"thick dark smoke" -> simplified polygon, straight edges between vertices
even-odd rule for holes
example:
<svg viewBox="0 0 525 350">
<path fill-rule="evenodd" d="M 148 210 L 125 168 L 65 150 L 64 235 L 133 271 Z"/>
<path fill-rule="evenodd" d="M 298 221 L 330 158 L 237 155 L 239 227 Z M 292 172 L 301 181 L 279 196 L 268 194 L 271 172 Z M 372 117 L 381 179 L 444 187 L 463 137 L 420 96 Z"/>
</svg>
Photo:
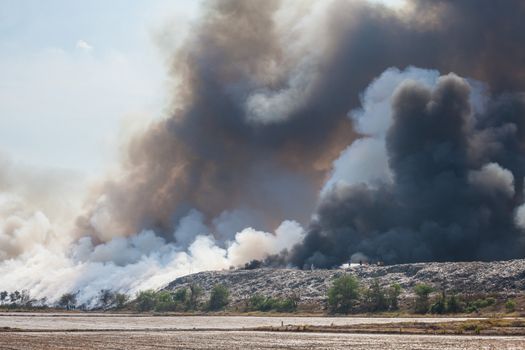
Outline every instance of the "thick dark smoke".
<svg viewBox="0 0 525 350">
<path fill-rule="evenodd" d="M 359 95 L 374 78 L 389 67 L 420 66 L 485 81 L 494 94 L 508 93 L 492 101 L 486 113 L 472 120 L 467 85 L 452 77 L 443 80 L 434 92 L 417 86 L 406 86 L 399 92 L 394 105 L 395 122 L 387 138 L 389 162 L 395 181 L 372 191 L 364 186 L 333 192 L 322 199 L 305 242 L 291 254 L 291 262 L 299 266 L 312 262 L 319 266 L 330 266 L 346 260 L 352 253 L 361 252 L 392 262 L 425 260 L 505 258 L 519 256 L 518 232 L 513 223 L 513 209 L 521 203 L 523 180 L 521 97 L 511 92 L 525 88 L 525 16 L 525 3 L 518 1 L 471 0 L 459 1 L 411 1 L 403 11 L 361 1 L 338 0 L 299 6 L 291 2 L 247 0 L 208 1 L 204 14 L 183 47 L 172 57 L 172 72 L 180 83 L 171 115 L 132 138 L 120 178 L 106 182 L 88 214 L 78 222 L 84 231 L 93 231 L 103 240 L 108 239 L 100 222 L 110 217 L 112 236 L 129 235 L 147 228 L 170 238 L 180 219 L 193 208 L 203 212 L 208 223 L 225 211 L 242 210 L 251 213 L 249 225 L 265 229 L 275 228 L 283 219 L 294 219 L 306 224 L 318 201 L 318 195 L 337 155 L 357 137 L 346 114 L 360 104 Z M 511 171 L 515 184 L 514 193 L 487 190 L 487 180 L 500 167 Z"/>
<path fill-rule="evenodd" d="M 521 201 L 524 164 L 523 151 L 518 150 L 523 143 L 523 122 L 515 123 L 517 116 L 524 117 L 525 99 L 521 96 L 506 95 L 489 102 L 488 113 L 481 116 L 472 112 L 469 85 L 456 75 L 442 77 L 433 91 L 417 83 L 406 83 L 397 90 L 392 107 L 393 123 L 387 132 L 386 141 L 388 164 L 393 176 L 393 182 L 372 189 L 367 184 L 336 188 L 324 198 L 304 242 L 292 252 L 292 263 L 299 265 L 333 266 L 346 261 L 355 253 L 360 252 L 374 259 L 391 263 L 435 260 L 440 261 L 504 259 L 522 257 L 525 247 L 523 233 L 515 225 L 515 210 Z"/>
<path fill-rule="evenodd" d="M 209 4 L 203 19 L 188 42 L 174 58 L 173 72 L 181 82 L 182 89 L 177 97 L 182 103 L 170 118 L 154 124 L 145 132 L 136 136 L 128 149 L 123 179 L 108 181 L 103 188 L 103 205 L 122 234 L 132 234 L 147 227 L 167 235 L 171 234 L 178 220 L 192 208 L 198 209 L 210 219 L 227 210 L 241 209 L 255 213 L 253 225 L 274 228 L 284 219 L 289 218 L 305 221 L 314 208 L 318 190 L 334 158 L 352 137 L 350 122 L 344 116 L 347 111 L 346 106 L 329 106 L 325 96 L 318 97 L 313 93 L 303 96 L 284 97 L 275 108 L 271 106 L 265 111 L 265 104 L 275 103 L 263 99 L 288 89 L 294 92 L 307 86 L 291 87 L 290 75 L 300 80 L 303 74 L 310 74 L 294 66 L 303 59 L 284 52 L 284 43 L 280 42 L 273 17 L 280 4 L 276 1 L 214 1 Z M 253 95 L 263 97 L 260 108 L 252 111 L 247 101 Z M 287 114 L 273 116 L 271 108 L 285 109 Z M 287 108 L 282 104 L 294 104 L 294 108 Z M 97 207 L 91 217 L 97 217 Z"/>
</svg>

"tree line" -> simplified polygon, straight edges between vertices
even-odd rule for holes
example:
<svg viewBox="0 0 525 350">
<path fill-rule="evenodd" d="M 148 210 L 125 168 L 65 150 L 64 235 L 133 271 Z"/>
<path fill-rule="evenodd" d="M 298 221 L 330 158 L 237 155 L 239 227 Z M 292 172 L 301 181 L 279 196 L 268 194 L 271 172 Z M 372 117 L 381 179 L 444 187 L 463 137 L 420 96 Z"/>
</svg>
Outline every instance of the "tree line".
<svg viewBox="0 0 525 350">
<path fill-rule="evenodd" d="M 382 286 L 376 278 L 368 287 L 364 287 L 356 277 L 349 275 L 345 275 L 335 279 L 328 290 L 327 301 L 329 312 L 343 314 L 365 312 L 375 312 L 394 311 L 399 309 L 399 297 L 402 290 L 399 284 L 392 284 L 388 286 Z M 448 294 L 446 290 L 438 290 L 427 284 L 421 283 L 413 286 L 414 299 L 411 308 L 414 313 L 423 314 L 471 313 L 496 304 L 496 299 L 492 297 L 469 295 L 460 296 L 453 293 Z M 511 299 L 505 301 L 504 306 L 507 312 L 514 312 L 516 308 L 516 302 Z"/>
</svg>

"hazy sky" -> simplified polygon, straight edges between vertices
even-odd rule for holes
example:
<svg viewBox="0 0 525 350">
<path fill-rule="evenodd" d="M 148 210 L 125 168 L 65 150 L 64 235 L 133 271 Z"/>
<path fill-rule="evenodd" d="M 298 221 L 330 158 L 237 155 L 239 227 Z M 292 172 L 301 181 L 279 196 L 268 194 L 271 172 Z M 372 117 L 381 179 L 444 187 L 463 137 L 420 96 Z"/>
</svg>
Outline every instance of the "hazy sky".
<svg viewBox="0 0 525 350">
<path fill-rule="evenodd" d="M 0 151 L 15 161 L 40 166 L 66 168 L 89 174 L 96 173 L 111 159 L 115 157 L 118 136 L 123 118 L 152 118 L 159 115 L 163 104 L 164 65 L 154 37 L 168 20 L 174 29 L 182 34 L 187 21 L 197 13 L 198 1 L 184 0 L 97 0 L 81 1 L 59 0 L 0 0 Z"/>
<path fill-rule="evenodd" d="M 82 1 L 60 0 L 0 0 L 0 152 L 17 162 L 39 166 L 68 169 L 89 175 L 97 174 L 116 156 L 119 132 L 129 118 L 144 120 L 161 116 L 165 99 L 165 66 L 159 49 L 155 44 L 156 36 L 169 21 L 173 33 L 182 37 L 189 21 L 197 15 L 200 1 L 192 0 L 96 0 Z M 396 3 L 402 0 L 388 0 Z"/>
</svg>

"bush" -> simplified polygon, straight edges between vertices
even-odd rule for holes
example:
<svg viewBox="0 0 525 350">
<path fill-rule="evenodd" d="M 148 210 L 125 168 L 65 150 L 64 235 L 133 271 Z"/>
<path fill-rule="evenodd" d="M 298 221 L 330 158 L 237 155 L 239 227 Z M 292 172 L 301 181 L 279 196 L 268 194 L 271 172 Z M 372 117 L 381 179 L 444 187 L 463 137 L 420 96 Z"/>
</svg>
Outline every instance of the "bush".
<svg viewBox="0 0 525 350">
<path fill-rule="evenodd" d="M 399 308 L 398 301 L 399 297 L 401 293 L 401 287 L 399 284 L 395 283 L 388 287 L 387 291 L 386 292 L 386 296 L 389 309 L 390 310 L 396 310 Z"/>
<path fill-rule="evenodd" d="M 163 312 L 166 311 L 174 311 L 176 308 L 176 302 L 175 302 L 172 294 L 168 291 L 160 291 L 154 294 L 154 307 L 155 311 Z"/>
<path fill-rule="evenodd" d="M 121 293 L 116 292 L 114 296 L 115 302 L 115 307 L 118 309 L 120 309 L 124 307 L 128 301 L 129 298 L 128 295 Z"/>
<path fill-rule="evenodd" d="M 179 289 L 174 292 L 164 290 L 156 292 L 152 290 L 143 291 L 139 293 L 136 299 L 136 304 L 137 310 L 141 312 L 154 310 L 159 312 L 174 311 L 183 311 L 196 308 L 198 296 L 202 293 L 200 287 L 192 286 L 188 289 L 184 288 Z M 127 300 L 123 300 L 122 305 L 126 303 Z"/>
<path fill-rule="evenodd" d="M 463 311 L 463 306 L 459 300 L 455 295 L 452 295 L 448 298 L 446 308 L 448 313 L 459 313 Z"/>
<path fill-rule="evenodd" d="M 141 312 L 150 311 L 154 309 L 156 305 L 156 295 L 155 291 L 151 290 L 145 290 L 147 291 L 142 291 L 137 295 L 136 302 L 136 307 L 139 312 Z"/>
<path fill-rule="evenodd" d="M 359 282 L 354 276 L 345 275 L 334 280 L 332 287 L 329 288 L 328 293 L 328 305 L 330 312 L 337 313 L 349 313 L 360 296 L 359 289 Z"/>
<path fill-rule="evenodd" d="M 190 309 L 190 293 L 188 288 L 180 288 L 175 291 L 173 295 L 174 309 L 174 310 L 185 311 L 189 309 Z"/>
<path fill-rule="evenodd" d="M 387 310 L 389 306 L 388 303 L 387 298 L 383 289 L 380 285 L 378 280 L 376 278 L 372 283 L 369 288 L 365 290 L 364 295 L 364 302 L 367 309 L 372 312 L 383 311 Z"/>
<path fill-rule="evenodd" d="M 513 300 L 509 300 L 505 303 L 505 307 L 507 311 L 508 312 L 514 312 L 516 308 L 516 302 Z"/>
<path fill-rule="evenodd" d="M 481 309 L 495 304 L 496 300 L 491 297 L 487 297 L 489 298 L 478 299 L 469 301 L 466 306 L 465 311 L 469 313 L 476 312 L 478 312 L 480 308 Z"/>
<path fill-rule="evenodd" d="M 288 312 L 292 312 L 296 310 L 298 305 L 299 298 L 295 296 L 284 298 L 277 298 L 265 297 L 259 294 L 254 294 L 248 301 L 247 309 L 250 311 L 261 311 L 265 312 L 267 311 Z"/>
<path fill-rule="evenodd" d="M 429 309 L 430 313 L 437 314 L 443 314 L 447 312 L 446 299 L 445 292 L 442 292 L 442 293 L 435 302 L 431 305 Z"/>
<path fill-rule="evenodd" d="M 173 300 L 178 304 L 182 305 L 186 305 L 188 303 L 189 299 L 189 294 L 187 289 L 185 288 L 181 288 L 176 290 L 173 296 Z"/>
<path fill-rule="evenodd" d="M 275 307 L 275 310 L 279 312 L 292 312 L 297 310 L 298 302 L 294 298 L 286 297 L 288 298 L 279 299 Z"/>
<path fill-rule="evenodd" d="M 247 309 L 250 311 L 268 311 L 267 304 L 267 298 L 259 294 L 255 294 L 248 300 Z"/>
<path fill-rule="evenodd" d="M 228 305 L 229 301 L 229 290 L 223 285 L 218 284 L 213 287 L 210 297 L 208 305 L 208 309 L 212 311 L 222 310 L 226 306 Z"/>
<path fill-rule="evenodd" d="M 415 286 L 414 291 L 416 295 L 415 308 L 415 312 L 423 314 L 428 312 L 429 308 L 429 295 L 433 292 L 433 288 L 431 286 L 424 284 L 419 284 Z"/>
<path fill-rule="evenodd" d="M 64 293 L 60 298 L 58 302 L 58 306 L 64 308 L 68 310 L 74 308 L 76 304 L 76 295 L 72 293 Z"/>
<path fill-rule="evenodd" d="M 200 296 L 202 295 L 202 289 L 199 285 L 195 284 L 191 284 L 189 288 L 189 293 L 188 304 L 187 309 L 192 310 L 193 310 L 197 309 Z"/>
</svg>

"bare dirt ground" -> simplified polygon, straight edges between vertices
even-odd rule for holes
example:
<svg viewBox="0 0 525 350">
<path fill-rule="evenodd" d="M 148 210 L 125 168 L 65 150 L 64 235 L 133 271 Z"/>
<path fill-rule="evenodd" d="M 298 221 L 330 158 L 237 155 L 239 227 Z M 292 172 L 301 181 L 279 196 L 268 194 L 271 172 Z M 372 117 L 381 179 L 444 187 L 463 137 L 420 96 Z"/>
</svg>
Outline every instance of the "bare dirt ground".
<svg viewBox="0 0 525 350">
<path fill-rule="evenodd" d="M 270 332 L 251 330 L 240 330 L 254 327 L 315 324 L 331 327 L 368 324 L 385 325 L 400 321 L 411 322 L 415 320 L 429 325 L 438 322 L 449 322 L 463 320 L 458 318 L 377 318 L 355 317 L 261 317 L 239 316 L 154 316 L 111 314 L 43 314 L 8 313 L 0 315 L 0 349 L 21 350 L 43 349 L 50 350 L 79 349 L 135 349 L 139 350 L 160 349 L 226 349 L 230 350 L 265 349 L 322 349 L 337 350 L 350 348 L 355 350 L 446 349 L 477 349 L 525 349 L 525 338 L 509 336 L 444 336 L 328 333 Z"/>
<path fill-rule="evenodd" d="M 6 327 L 24 330 L 128 330 L 163 329 L 167 330 L 180 329 L 232 329 L 274 326 L 280 326 L 281 322 L 286 325 L 303 325 L 307 324 L 323 326 L 335 326 L 365 324 L 381 324 L 397 322 L 441 322 L 467 320 L 467 318 L 381 318 L 359 317 L 292 317 L 288 316 L 268 317 L 240 316 L 157 316 L 110 314 L 103 314 L 69 313 L 64 314 L 26 313 L 0 313 L 0 328 Z"/>
<path fill-rule="evenodd" d="M 0 334 L 0 349 L 24 350 L 43 349 L 56 350 L 61 349 L 98 349 L 102 350 L 113 349 L 134 349 L 139 350 L 162 349 L 226 349 L 231 350 L 262 349 L 315 349 L 338 350 L 343 349 L 364 350 L 410 350 L 421 349 L 462 350 L 510 350 L 525 349 L 525 339 L 518 337 L 481 337 L 459 336 L 416 336 L 352 334 L 298 333 L 235 332 L 216 331 L 134 332 L 91 332 L 21 333 L 17 332 Z"/>
</svg>

